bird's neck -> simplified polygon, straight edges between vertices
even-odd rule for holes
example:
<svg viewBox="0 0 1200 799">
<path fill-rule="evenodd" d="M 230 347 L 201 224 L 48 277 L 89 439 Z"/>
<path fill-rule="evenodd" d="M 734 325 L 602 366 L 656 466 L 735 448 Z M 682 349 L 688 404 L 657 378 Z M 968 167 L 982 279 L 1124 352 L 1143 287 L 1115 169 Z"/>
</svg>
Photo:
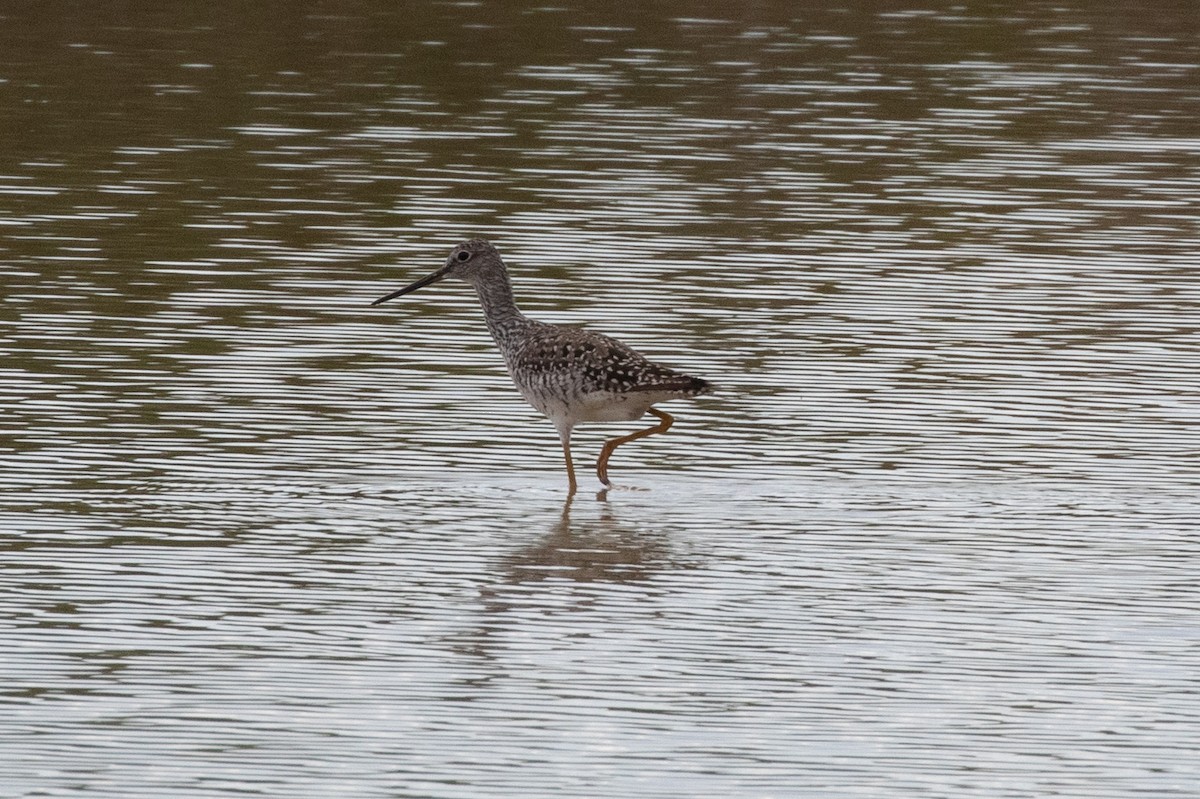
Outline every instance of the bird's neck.
<svg viewBox="0 0 1200 799">
<path fill-rule="evenodd" d="M 488 280 L 477 282 L 474 286 L 483 309 L 487 326 L 494 340 L 501 346 L 516 332 L 530 325 L 530 320 L 521 313 L 515 303 L 510 282 L 507 274 L 502 272 Z"/>
</svg>

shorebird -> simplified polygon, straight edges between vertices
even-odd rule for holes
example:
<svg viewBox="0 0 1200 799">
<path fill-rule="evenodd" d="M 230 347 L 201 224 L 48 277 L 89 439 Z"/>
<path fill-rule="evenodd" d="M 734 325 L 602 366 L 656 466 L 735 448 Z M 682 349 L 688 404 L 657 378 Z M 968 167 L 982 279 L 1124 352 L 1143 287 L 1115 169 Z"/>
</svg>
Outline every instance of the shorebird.
<svg viewBox="0 0 1200 799">
<path fill-rule="evenodd" d="M 614 450 L 622 444 L 669 430 L 674 417 L 652 406 L 665 401 L 711 393 L 711 383 L 653 362 L 614 338 L 584 329 L 544 323 L 528 319 L 516 306 L 507 269 L 497 249 L 485 239 L 472 239 L 455 246 L 443 266 L 431 274 L 372 303 L 378 305 L 451 277 L 473 285 L 483 310 L 487 328 L 501 351 L 510 377 L 524 399 L 553 422 L 561 440 L 571 494 L 578 489 L 570 447 L 572 430 L 581 422 L 636 421 L 648 412 L 660 420 L 657 425 L 606 441 L 597 462 L 597 476 L 606 487 L 611 487 L 606 465 Z"/>
</svg>

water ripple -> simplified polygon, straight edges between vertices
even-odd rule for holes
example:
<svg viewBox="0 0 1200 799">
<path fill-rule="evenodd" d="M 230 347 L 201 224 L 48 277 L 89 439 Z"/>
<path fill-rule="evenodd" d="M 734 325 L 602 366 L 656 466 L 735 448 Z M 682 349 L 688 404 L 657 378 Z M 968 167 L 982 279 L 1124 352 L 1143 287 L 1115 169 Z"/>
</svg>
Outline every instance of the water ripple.
<svg viewBox="0 0 1200 799">
<path fill-rule="evenodd" d="M 1182 6 L 911 10 L 698 6 L 676 19 L 644 6 L 427 3 L 418 12 L 370 1 L 279 17 L 269 6 L 74 18 L 69 42 L 51 16 L 15 11 L 0 36 L 0 83 L 11 98 L 1 188 L 0 528 L 6 608 L 1 778 L 13 796 L 594 796 L 805 796 L 1194 795 L 1196 703 L 1197 336 L 1197 44 Z M 619 450 L 611 471 L 623 488 L 595 498 L 591 464 L 604 440 L 630 425 L 583 426 L 574 443 L 585 491 L 568 505 L 556 432 L 515 394 L 468 286 L 449 282 L 374 309 L 369 302 L 436 269 L 460 238 L 491 237 L 507 258 L 521 305 L 533 318 L 600 329 L 719 386 L 715 396 L 671 404 L 675 428 Z"/>
</svg>

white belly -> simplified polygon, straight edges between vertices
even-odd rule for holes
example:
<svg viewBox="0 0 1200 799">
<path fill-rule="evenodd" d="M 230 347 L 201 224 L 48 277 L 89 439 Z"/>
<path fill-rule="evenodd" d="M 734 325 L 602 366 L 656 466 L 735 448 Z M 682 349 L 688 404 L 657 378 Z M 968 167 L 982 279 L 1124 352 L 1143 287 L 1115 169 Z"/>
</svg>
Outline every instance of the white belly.
<svg viewBox="0 0 1200 799">
<path fill-rule="evenodd" d="M 571 426 L 581 422 L 602 422 L 631 421 L 642 417 L 653 403 L 663 398 L 641 393 L 627 394 L 615 394 L 607 392 L 596 392 L 572 397 L 569 402 L 557 396 L 550 396 L 518 386 L 527 402 L 555 422 L 565 421 Z"/>
<path fill-rule="evenodd" d="M 573 405 L 578 421 L 610 422 L 617 421 L 631 421 L 642 417 L 656 398 L 641 393 L 635 394 L 616 394 L 605 392 L 597 392 L 580 397 Z"/>
</svg>

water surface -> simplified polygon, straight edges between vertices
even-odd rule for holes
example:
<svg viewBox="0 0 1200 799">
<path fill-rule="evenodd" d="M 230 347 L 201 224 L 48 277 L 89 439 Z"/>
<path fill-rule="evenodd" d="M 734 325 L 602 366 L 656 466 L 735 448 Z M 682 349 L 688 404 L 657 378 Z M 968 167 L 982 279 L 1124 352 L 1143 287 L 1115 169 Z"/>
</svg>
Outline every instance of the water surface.
<svg viewBox="0 0 1200 799">
<path fill-rule="evenodd" d="M 811 10 L 784 3 L 607 9 L 584 4 L 363 3 L 210 5 L 191 9 L 9 9 L 0 28 L 0 285 L 0 522 L 6 619 L 0 777 L 14 796 L 531 796 L 1195 796 L 1200 634 L 1196 562 L 1200 208 L 1200 38 L 1191 4 L 972 5 L 905 11 L 858 3 Z M 445 283 L 374 309 L 368 302 L 435 269 L 459 239 L 490 237 L 509 261 L 520 304 L 534 318 L 597 328 L 721 386 L 717 396 L 671 406 L 675 428 L 617 451 L 610 472 L 623 489 L 595 496 L 590 463 L 619 425 L 581 427 L 574 445 L 585 490 L 567 504 L 556 432 L 514 393 L 466 285 Z"/>
</svg>

